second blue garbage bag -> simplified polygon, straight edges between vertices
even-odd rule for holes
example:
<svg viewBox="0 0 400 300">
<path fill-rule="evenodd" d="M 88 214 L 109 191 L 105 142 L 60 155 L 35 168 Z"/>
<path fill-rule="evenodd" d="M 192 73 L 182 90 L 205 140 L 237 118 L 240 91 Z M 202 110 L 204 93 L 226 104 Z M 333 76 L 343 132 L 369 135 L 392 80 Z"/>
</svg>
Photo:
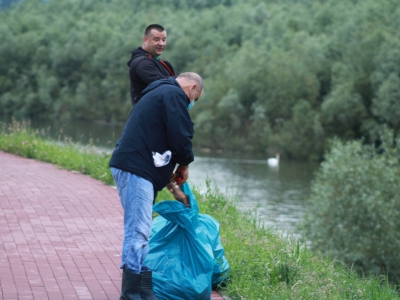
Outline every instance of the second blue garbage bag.
<svg viewBox="0 0 400 300">
<path fill-rule="evenodd" d="M 224 250 L 220 241 L 218 221 L 208 215 L 199 214 L 198 205 L 189 185 L 185 183 L 182 187 L 183 192 L 189 196 L 190 208 L 185 207 L 182 203 L 175 200 L 171 201 L 166 200 L 154 205 L 153 210 L 160 215 L 154 219 L 149 245 L 150 249 L 144 263 L 153 270 L 153 290 L 159 300 L 176 299 L 210 300 L 212 286 L 216 286 L 228 278 L 230 273 L 229 263 L 224 255 Z"/>
</svg>

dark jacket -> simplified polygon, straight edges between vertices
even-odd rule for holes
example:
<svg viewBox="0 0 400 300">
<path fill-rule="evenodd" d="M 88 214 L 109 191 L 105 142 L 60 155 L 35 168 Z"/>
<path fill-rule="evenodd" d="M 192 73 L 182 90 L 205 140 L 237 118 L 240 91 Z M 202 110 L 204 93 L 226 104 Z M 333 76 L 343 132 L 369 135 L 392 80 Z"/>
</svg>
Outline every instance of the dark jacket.
<svg viewBox="0 0 400 300">
<path fill-rule="evenodd" d="M 176 75 L 172 66 L 169 62 L 154 58 L 145 51 L 142 47 L 138 47 L 138 48 L 132 51 L 131 58 L 127 63 L 130 69 L 129 71 L 131 87 L 131 97 L 132 105 L 134 105 L 139 101 L 142 96 L 142 91 L 151 83 L 157 80 L 170 77 Z M 167 66 L 167 67 L 162 63 L 163 61 Z"/>
<path fill-rule="evenodd" d="M 191 140 L 194 134 L 193 124 L 190 117 L 187 107 L 190 101 L 175 78 L 162 79 L 152 83 L 143 91 L 143 96 L 141 100 L 132 111 L 124 128 L 121 137 L 118 141 L 108 165 L 131 173 L 146 179 L 153 183 L 154 191 L 159 191 L 163 189 L 169 181 L 177 164 L 182 165 L 189 165 L 194 159 Z M 172 152 L 171 160 L 166 166 L 160 167 L 155 167 L 152 154 L 153 151 L 163 154 L 167 149 Z"/>
</svg>

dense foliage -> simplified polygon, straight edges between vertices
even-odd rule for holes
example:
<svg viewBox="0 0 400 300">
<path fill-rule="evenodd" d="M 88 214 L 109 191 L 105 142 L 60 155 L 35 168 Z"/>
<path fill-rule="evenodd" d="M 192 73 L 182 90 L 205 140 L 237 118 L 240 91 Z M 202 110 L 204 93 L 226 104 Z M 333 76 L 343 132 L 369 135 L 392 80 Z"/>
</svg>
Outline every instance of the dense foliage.
<svg viewBox="0 0 400 300">
<path fill-rule="evenodd" d="M 382 143 L 378 150 L 375 146 L 363 145 L 359 140 L 345 143 L 335 140 L 332 148 L 324 161 L 313 185 L 310 200 L 309 211 L 306 218 L 305 228 L 309 238 L 313 241 L 314 247 L 321 249 L 333 257 L 344 261 L 350 265 L 361 269 L 366 273 L 371 271 L 382 274 L 388 274 L 390 279 L 395 282 L 400 283 L 400 220 L 399 216 L 400 206 L 400 136 L 394 138 L 393 133 L 385 130 L 382 136 Z"/>
<path fill-rule="evenodd" d="M 78 119 L 124 122 L 130 109 L 128 70 L 126 63 L 132 49 L 140 45 L 144 28 L 151 23 L 162 23 L 168 30 L 168 47 L 162 58 L 170 61 L 178 72 L 195 71 L 205 77 L 206 95 L 192 111 L 196 129 L 195 143 L 199 146 L 218 149 L 225 148 L 274 154 L 278 151 L 291 158 L 321 158 L 328 140 L 336 135 L 347 141 L 363 137 L 367 143 L 378 140 L 377 132 L 384 124 L 395 130 L 400 128 L 400 4 L 397 0 L 187 0 L 142 1 L 138 0 L 60 0 L 54 1 L 26 0 L 0 13 L 0 115 L 4 117 L 13 115 L 17 118 L 57 118 L 64 121 Z"/>
</svg>

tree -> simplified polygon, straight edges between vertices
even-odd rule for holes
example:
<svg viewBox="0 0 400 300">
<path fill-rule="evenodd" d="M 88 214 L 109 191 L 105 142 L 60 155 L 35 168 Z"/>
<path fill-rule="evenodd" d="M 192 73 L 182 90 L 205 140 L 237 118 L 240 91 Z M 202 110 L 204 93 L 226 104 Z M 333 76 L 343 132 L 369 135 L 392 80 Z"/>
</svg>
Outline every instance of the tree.
<svg viewBox="0 0 400 300">
<path fill-rule="evenodd" d="M 366 273 L 370 271 L 381 274 L 389 273 L 390 280 L 400 282 L 400 263 L 398 256 L 400 249 L 400 221 L 398 217 L 400 210 L 400 186 L 397 182 L 400 175 L 400 136 L 395 137 L 392 131 L 387 129 L 380 133 L 382 143 L 379 148 L 369 145 L 364 145 L 360 140 L 344 143 L 337 139 L 333 140 L 332 146 L 315 179 L 308 203 L 308 209 L 303 226 L 307 238 L 311 240 L 313 247 L 336 259 L 342 260 L 349 264 L 361 269 Z"/>
</svg>

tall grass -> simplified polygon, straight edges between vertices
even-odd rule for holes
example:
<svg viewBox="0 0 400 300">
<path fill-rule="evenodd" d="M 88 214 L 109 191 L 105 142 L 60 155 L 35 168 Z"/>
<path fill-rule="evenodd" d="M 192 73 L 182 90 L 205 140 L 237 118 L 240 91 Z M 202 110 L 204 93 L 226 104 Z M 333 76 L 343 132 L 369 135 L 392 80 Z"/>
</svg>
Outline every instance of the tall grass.
<svg viewBox="0 0 400 300">
<path fill-rule="evenodd" d="M 88 145 L 83 146 L 71 140 L 71 138 L 63 136 L 61 132 L 57 139 L 51 139 L 45 130 L 32 130 L 28 121 L 18 122 L 14 120 L 10 123 L 0 123 L 0 150 L 18 155 L 23 157 L 32 158 L 37 160 L 51 163 L 68 170 L 73 170 L 85 174 L 102 181 L 107 184 L 113 184 L 113 180 L 108 165 L 110 155 L 96 147 L 93 143 Z"/>
<path fill-rule="evenodd" d="M 221 223 L 221 240 L 225 250 L 225 255 L 228 260 L 232 270 L 232 275 L 226 286 L 220 288 L 220 292 L 234 300 L 283 299 L 400 299 L 395 289 L 390 286 L 386 277 L 360 276 L 340 262 L 324 258 L 308 250 L 306 246 L 293 239 L 285 238 L 275 230 L 263 227 L 258 221 L 253 212 L 241 213 L 235 208 L 234 199 L 228 199 L 222 194 L 212 189 L 207 181 L 207 191 L 201 195 L 195 186 L 194 191 L 199 203 L 200 212 L 211 215 Z M 15 121 L 9 124 L 1 124 L 0 141 L 0 150 L 22 156 L 52 163 L 66 169 L 78 171 L 100 180 L 107 184 L 114 184 L 107 165 L 111 154 L 102 152 L 92 144 L 84 147 L 68 138 L 60 136 L 57 140 L 51 139 L 47 136 L 45 131 L 37 131 L 31 130 L 28 123 L 19 123 Z M 172 198 L 168 191 L 164 190 L 158 194 L 158 200 Z"/>
</svg>

